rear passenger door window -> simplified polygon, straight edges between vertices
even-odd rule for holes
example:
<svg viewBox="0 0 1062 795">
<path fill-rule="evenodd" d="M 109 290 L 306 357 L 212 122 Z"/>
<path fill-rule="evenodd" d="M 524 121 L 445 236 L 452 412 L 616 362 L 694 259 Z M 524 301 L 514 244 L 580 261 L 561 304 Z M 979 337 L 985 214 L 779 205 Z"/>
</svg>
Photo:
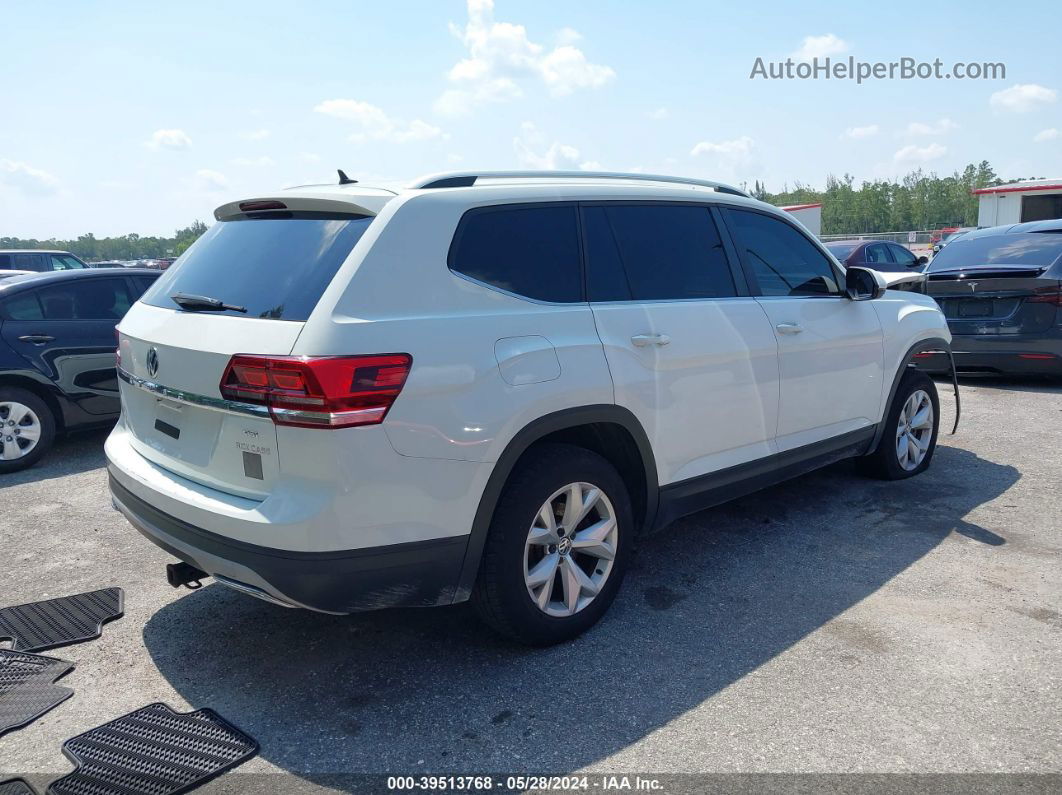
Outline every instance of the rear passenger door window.
<svg viewBox="0 0 1062 795">
<path fill-rule="evenodd" d="M 581 258 L 576 210 L 575 204 L 549 205 L 510 205 L 472 209 L 461 220 L 452 245 L 448 263 L 451 270 L 475 280 L 519 296 L 548 302 L 569 303 L 582 301 Z"/>
<path fill-rule="evenodd" d="M 37 292 L 47 320 L 101 320 L 116 321 L 122 318 L 131 305 L 129 294 L 123 279 L 118 278 L 108 279 L 89 278 L 91 279 L 72 279 L 63 283 L 43 288 Z"/>
<path fill-rule="evenodd" d="M 866 263 L 873 266 L 891 264 L 893 259 L 889 254 L 887 247 L 883 244 L 873 244 L 866 247 Z M 890 270 L 886 267 L 879 267 L 878 270 Z"/>
<path fill-rule="evenodd" d="M 745 260 L 750 276 L 755 278 L 762 296 L 839 296 L 838 276 L 826 255 L 794 226 L 787 222 L 763 213 L 730 208 L 727 215 L 739 249 Z"/>
<path fill-rule="evenodd" d="M 14 257 L 14 269 L 37 272 L 43 272 L 50 269 L 44 254 L 16 254 Z"/>
<path fill-rule="evenodd" d="M 701 206 L 677 204 L 617 204 L 587 205 L 582 209 L 587 255 L 588 300 L 596 302 L 613 301 L 644 301 L 722 298 L 736 296 L 734 279 L 720 234 L 708 208 Z"/>
</svg>

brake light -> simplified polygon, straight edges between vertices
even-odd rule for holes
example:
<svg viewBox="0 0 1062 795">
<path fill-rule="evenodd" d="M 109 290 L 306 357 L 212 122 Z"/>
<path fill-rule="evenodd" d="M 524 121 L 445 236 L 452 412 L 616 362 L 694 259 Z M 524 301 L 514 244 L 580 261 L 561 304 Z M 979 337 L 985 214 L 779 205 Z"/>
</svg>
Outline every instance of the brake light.
<svg viewBox="0 0 1062 795">
<path fill-rule="evenodd" d="M 263 200 L 261 201 L 253 201 L 241 202 L 239 205 L 240 210 L 244 212 L 271 210 L 283 210 L 287 209 L 286 205 L 279 201 Z"/>
<path fill-rule="evenodd" d="M 304 427 L 339 428 L 381 423 L 405 383 L 412 361 L 408 353 L 354 356 L 319 357 L 238 355 L 232 357 L 221 380 L 220 391 L 226 399 L 267 406 L 275 424 Z"/>
<path fill-rule="evenodd" d="M 1026 301 L 1038 303 L 1046 303 L 1061 307 L 1062 307 L 1062 291 L 1056 291 L 1054 292 L 1038 293 L 1028 298 Z"/>
</svg>

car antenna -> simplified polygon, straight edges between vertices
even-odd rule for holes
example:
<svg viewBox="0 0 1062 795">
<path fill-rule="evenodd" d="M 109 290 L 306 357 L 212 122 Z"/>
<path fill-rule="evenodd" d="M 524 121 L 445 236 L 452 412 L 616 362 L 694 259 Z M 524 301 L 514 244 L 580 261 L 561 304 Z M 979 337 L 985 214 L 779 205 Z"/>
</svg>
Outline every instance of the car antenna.
<svg viewBox="0 0 1062 795">
<path fill-rule="evenodd" d="M 349 178 L 342 169 L 337 169 L 338 174 L 339 178 L 339 185 L 357 184 L 357 180 Z"/>
</svg>

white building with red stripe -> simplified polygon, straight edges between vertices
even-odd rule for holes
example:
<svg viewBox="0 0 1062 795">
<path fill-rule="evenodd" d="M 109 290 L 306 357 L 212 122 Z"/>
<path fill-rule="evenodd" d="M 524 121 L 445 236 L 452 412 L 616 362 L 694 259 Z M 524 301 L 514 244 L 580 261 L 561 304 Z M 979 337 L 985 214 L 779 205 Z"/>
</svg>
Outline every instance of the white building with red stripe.
<svg viewBox="0 0 1062 795">
<path fill-rule="evenodd" d="M 808 203 L 781 207 L 780 209 L 784 210 L 789 213 L 807 228 L 814 236 L 819 236 L 821 232 L 822 203 Z"/>
<path fill-rule="evenodd" d="M 979 197 L 978 226 L 983 227 L 1014 224 L 1022 222 L 1062 218 L 1062 178 L 1028 180 L 984 188 L 971 192 Z"/>
</svg>

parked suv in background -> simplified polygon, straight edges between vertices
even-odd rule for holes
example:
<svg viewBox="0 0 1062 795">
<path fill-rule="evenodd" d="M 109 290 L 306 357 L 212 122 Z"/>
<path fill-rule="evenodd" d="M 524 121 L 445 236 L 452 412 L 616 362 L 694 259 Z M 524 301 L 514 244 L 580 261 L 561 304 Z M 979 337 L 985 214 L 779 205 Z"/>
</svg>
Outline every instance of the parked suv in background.
<svg viewBox="0 0 1062 795">
<path fill-rule="evenodd" d="M 886 290 L 880 274 L 841 266 L 788 214 L 719 183 L 642 175 L 571 172 L 492 173 L 430 176 L 399 192 L 354 185 L 310 186 L 222 205 L 217 221 L 137 303 L 118 327 L 123 415 L 106 444 L 114 503 L 140 532 L 187 564 L 174 569 L 174 584 L 205 576 L 272 602 L 335 613 L 403 605 L 443 605 L 470 599 L 491 626 L 525 643 L 546 644 L 573 637 L 599 620 L 615 596 L 637 539 L 684 515 L 849 456 L 884 478 L 907 478 L 930 466 L 940 417 L 934 383 L 909 365 L 915 352 L 948 348 L 948 326 L 931 298 Z"/>
<path fill-rule="evenodd" d="M 89 267 L 84 261 L 69 252 L 53 250 L 15 249 L 0 249 L 0 273 L 11 270 L 33 272 L 46 272 L 85 269 Z"/>
</svg>

